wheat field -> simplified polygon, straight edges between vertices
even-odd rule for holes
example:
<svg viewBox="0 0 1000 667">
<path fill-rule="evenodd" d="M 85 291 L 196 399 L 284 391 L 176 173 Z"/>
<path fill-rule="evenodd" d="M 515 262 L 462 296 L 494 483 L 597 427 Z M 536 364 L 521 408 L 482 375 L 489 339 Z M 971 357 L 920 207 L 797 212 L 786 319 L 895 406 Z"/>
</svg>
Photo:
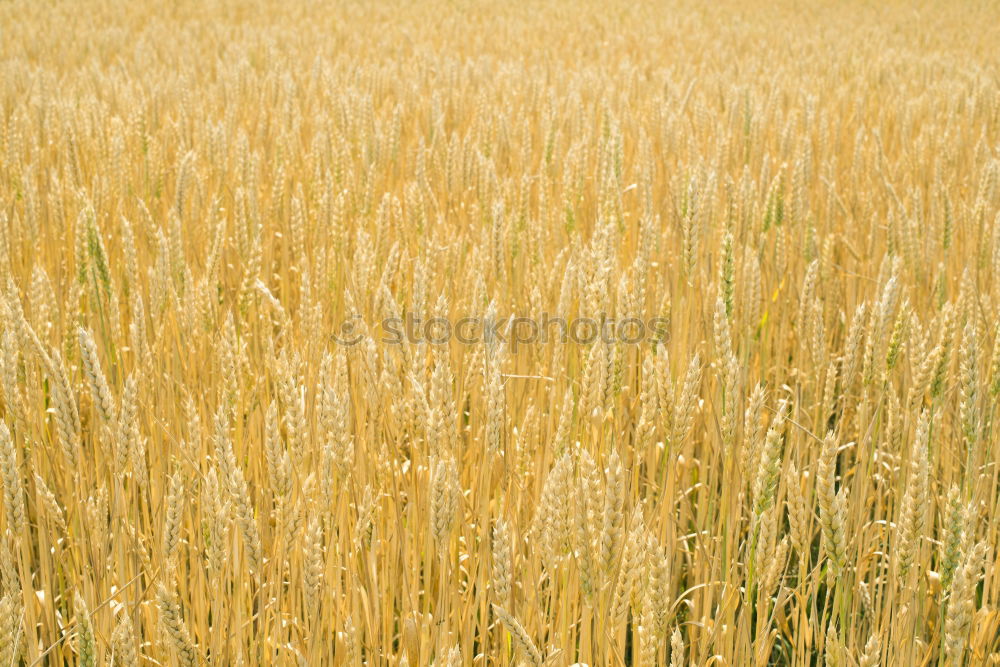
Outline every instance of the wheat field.
<svg viewBox="0 0 1000 667">
<path fill-rule="evenodd" d="M 1000 10 L 994 2 L 655 2 L 428 0 L 419 2 L 5 0 L 0 11 L 0 667 L 11 665 L 610 665 L 839 666 L 1000 664 L 1000 406 Z"/>
</svg>

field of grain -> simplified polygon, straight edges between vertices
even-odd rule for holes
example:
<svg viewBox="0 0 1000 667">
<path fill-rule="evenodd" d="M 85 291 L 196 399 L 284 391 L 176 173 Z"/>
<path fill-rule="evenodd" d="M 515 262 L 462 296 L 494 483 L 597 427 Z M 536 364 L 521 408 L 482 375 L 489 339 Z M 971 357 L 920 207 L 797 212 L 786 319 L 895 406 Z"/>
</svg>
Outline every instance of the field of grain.
<svg viewBox="0 0 1000 667">
<path fill-rule="evenodd" d="M 832 3 L 426 0 L 417 2 L 4 0 L 0 10 L 0 665 L 346 665 L 835 666 L 1000 664 L 1000 54 L 1000 8 L 992 2 Z"/>
</svg>

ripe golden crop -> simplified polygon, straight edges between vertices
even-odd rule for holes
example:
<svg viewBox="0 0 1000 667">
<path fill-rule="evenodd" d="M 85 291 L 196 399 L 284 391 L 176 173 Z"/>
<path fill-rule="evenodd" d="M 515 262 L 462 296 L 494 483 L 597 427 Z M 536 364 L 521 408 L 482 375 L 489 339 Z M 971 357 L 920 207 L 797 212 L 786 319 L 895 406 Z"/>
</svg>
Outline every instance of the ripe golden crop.
<svg viewBox="0 0 1000 667">
<path fill-rule="evenodd" d="M 427 0 L 423 2 L 7 0 L 0 9 L 0 666 L 13 665 L 790 665 L 985 665 L 1000 662 L 1000 468 L 1000 12 L 994 4 L 688 2 Z"/>
</svg>

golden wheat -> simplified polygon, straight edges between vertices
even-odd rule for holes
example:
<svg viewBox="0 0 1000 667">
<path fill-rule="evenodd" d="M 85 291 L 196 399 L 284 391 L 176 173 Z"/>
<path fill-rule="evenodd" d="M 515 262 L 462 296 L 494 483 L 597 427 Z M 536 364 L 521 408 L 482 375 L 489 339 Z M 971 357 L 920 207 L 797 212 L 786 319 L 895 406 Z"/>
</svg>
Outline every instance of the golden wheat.
<svg viewBox="0 0 1000 667">
<path fill-rule="evenodd" d="M 147 0 L 7 1 L 0 10 L 0 665 L 791 665 L 980 665 L 1000 663 L 1000 178 L 1000 12 L 994 4 L 723 2 L 410 2 L 179 0 L 165 8 Z"/>
</svg>

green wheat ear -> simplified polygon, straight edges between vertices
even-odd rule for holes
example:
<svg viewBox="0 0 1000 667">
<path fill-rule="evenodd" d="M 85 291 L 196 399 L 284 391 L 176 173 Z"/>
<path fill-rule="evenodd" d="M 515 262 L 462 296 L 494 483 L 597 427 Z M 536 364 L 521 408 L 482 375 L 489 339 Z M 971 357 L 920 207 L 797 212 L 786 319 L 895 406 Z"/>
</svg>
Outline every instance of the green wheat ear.
<svg viewBox="0 0 1000 667">
<path fill-rule="evenodd" d="M 93 261 L 93 265 L 102 289 L 106 298 L 110 298 L 111 292 L 111 286 L 110 275 L 106 258 L 96 225 L 92 220 L 88 232 L 88 248 L 90 257 Z"/>
<path fill-rule="evenodd" d="M 734 303 L 735 275 L 735 264 L 733 250 L 733 238 L 732 233 L 727 231 L 723 239 L 723 257 L 720 275 L 722 294 L 727 317 L 731 318 L 733 313 Z"/>
</svg>

